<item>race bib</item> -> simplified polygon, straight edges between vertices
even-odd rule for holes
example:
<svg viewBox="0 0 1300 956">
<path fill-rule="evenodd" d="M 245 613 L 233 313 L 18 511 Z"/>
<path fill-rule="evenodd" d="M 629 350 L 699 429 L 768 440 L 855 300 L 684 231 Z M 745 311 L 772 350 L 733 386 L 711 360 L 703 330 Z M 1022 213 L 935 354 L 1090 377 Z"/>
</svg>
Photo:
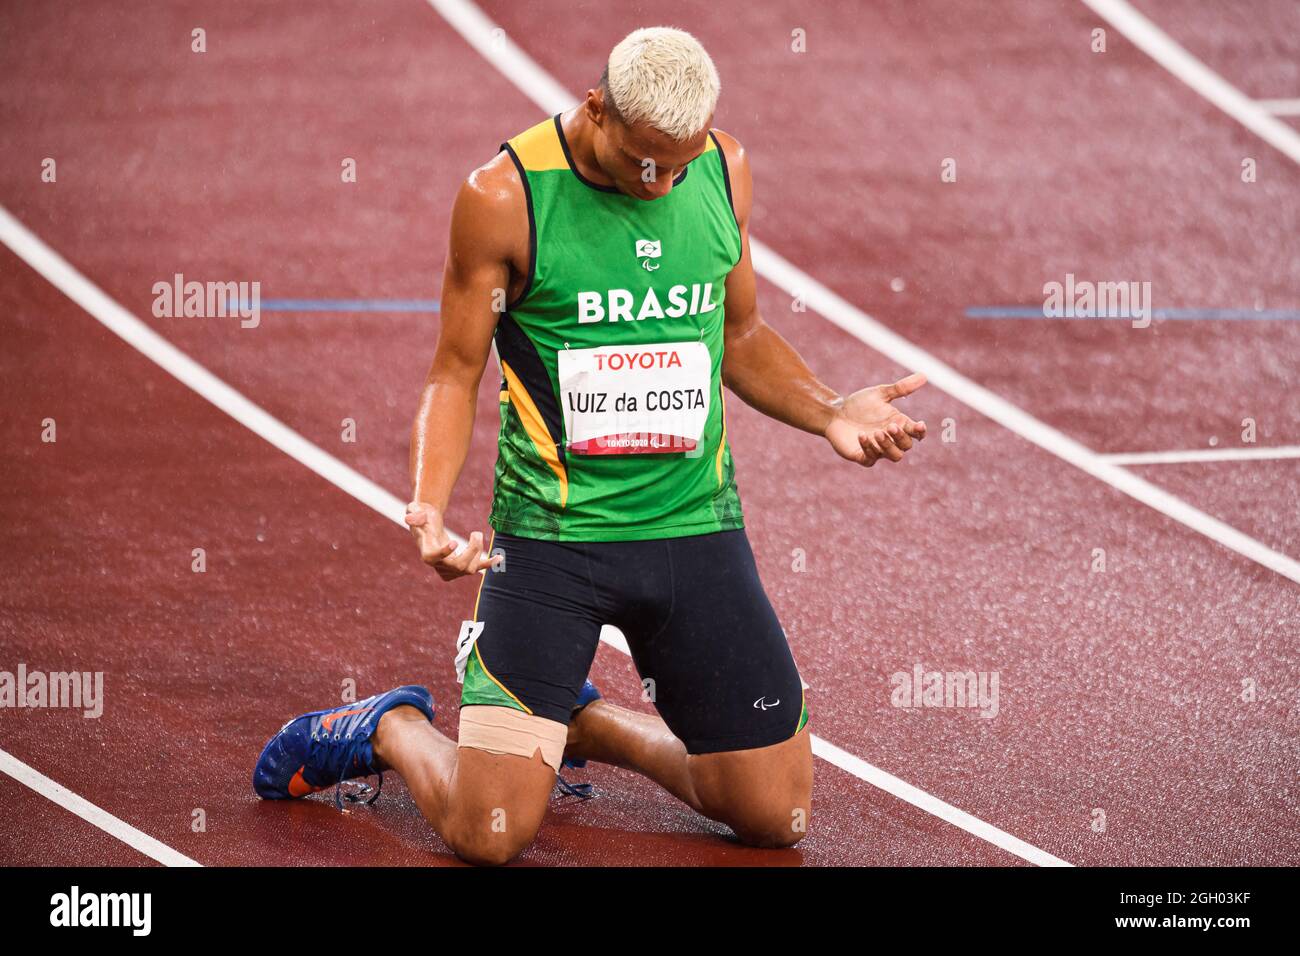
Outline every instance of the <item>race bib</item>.
<svg viewBox="0 0 1300 956">
<path fill-rule="evenodd" d="M 558 352 L 558 370 L 567 446 L 569 453 L 591 455 L 694 452 L 708 418 L 712 359 L 703 341 L 633 346 L 607 346 Z"/>
</svg>

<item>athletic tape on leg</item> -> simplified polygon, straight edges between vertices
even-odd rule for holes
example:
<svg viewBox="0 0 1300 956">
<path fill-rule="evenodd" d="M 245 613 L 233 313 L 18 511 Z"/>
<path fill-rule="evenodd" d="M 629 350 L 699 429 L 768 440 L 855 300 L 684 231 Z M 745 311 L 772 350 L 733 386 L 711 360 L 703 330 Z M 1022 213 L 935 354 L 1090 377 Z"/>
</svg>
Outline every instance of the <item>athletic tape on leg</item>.
<svg viewBox="0 0 1300 956">
<path fill-rule="evenodd" d="M 567 736 L 567 727 L 562 723 L 502 706 L 470 705 L 461 708 L 458 747 L 476 749 L 495 754 L 508 754 L 530 758 L 540 750 L 545 763 L 559 772 Z"/>
</svg>

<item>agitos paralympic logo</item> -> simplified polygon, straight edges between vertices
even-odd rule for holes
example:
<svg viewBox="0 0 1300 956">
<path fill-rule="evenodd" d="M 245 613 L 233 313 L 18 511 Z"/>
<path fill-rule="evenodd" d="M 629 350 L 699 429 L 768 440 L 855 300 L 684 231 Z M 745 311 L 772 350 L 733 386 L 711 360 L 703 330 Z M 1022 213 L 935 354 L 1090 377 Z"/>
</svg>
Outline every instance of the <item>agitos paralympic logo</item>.
<svg viewBox="0 0 1300 956">
<path fill-rule="evenodd" d="M 662 254 L 661 240 L 637 240 L 635 248 L 637 258 L 641 259 L 641 266 L 648 271 L 656 271 L 660 264 L 651 262 L 651 260 L 660 258 Z"/>
</svg>

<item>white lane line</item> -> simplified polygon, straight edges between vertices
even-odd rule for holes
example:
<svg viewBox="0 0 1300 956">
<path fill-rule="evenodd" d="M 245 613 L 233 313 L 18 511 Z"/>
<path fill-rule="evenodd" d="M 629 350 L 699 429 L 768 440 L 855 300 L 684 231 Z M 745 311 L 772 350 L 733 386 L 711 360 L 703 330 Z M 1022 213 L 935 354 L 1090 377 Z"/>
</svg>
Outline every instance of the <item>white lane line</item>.
<svg viewBox="0 0 1300 956">
<path fill-rule="evenodd" d="M 811 740 L 813 753 L 845 771 L 965 831 L 1039 866 L 1071 867 L 1069 863 L 989 824 L 874 766 L 846 751 L 814 735 Z"/>
<path fill-rule="evenodd" d="M 404 502 L 294 431 L 203 367 L 117 303 L 0 206 L 0 239 L 41 275 L 118 336 L 204 398 L 303 465 L 403 527 L 405 510 Z M 465 540 L 453 536 L 461 546 Z"/>
<path fill-rule="evenodd" d="M 518 90 L 547 114 L 554 114 L 575 105 L 579 99 L 568 91 L 522 49 L 470 0 L 427 0 L 431 7 L 452 26 L 471 47 L 515 85 Z"/>
<path fill-rule="evenodd" d="M 932 384 L 1029 441 L 1170 518 L 1299 584 L 1300 562 L 1271 548 L 1109 461 L 953 369 L 855 307 L 751 235 L 751 249 L 755 271 L 791 295 L 801 296 L 806 305 L 851 335 L 911 371 L 923 371 Z M 469 0 L 427 0 L 472 46 L 546 113 L 557 113 L 578 101 L 507 37 Z M 1296 140 L 1300 158 L 1300 136 L 1286 129 Z M 546 81 L 531 85 L 539 75 Z"/>
<path fill-rule="evenodd" d="M 1130 466 L 1139 465 L 1262 460 L 1275 460 L 1300 458 L 1300 446 L 1273 446 L 1271 447 L 1179 450 L 1106 454 L 1099 456 L 1114 464 Z"/>
<path fill-rule="evenodd" d="M 426 0 L 480 54 L 546 113 L 551 114 L 572 106 L 578 100 L 517 45 L 473 3 L 466 0 Z M 855 776 L 927 812 L 934 813 L 949 822 L 1019 857 L 1037 864 L 1070 865 L 918 789 L 813 735 L 812 739 L 814 752 Z M 628 648 L 620 633 L 608 627 L 602 631 L 602 639 L 626 653 Z M 758 254 L 757 243 L 750 237 L 757 269 Z M 842 762 L 827 755 L 843 756 Z"/>
<path fill-rule="evenodd" d="M 203 397 L 320 476 L 404 528 L 404 505 L 395 497 L 337 460 L 267 413 L 144 325 L 0 207 L 0 239 L 48 280 L 125 341 Z M 921 809 L 937 815 L 971 833 L 1029 862 L 1071 865 L 961 811 L 813 735 L 813 749 L 836 755 L 837 766 Z M 630 654 L 624 637 L 616 628 L 604 627 L 600 639 L 625 654 Z"/>
<path fill-rule="evenodd" d="M 1254 101 L 1259 107 L 1274 116 L 1300 116 L 1300 99 L 1266 99 Z"/>
<path fill-rule="evenodd" d="M 95 285 L 0 206 L 0 241 L 97 320 L 170 374 L 268 442 L 353 497 L 404 528 L 405 505 L 399 499 L 295 432 L 169 343 Z M 166 865 L 199 865 L 50 780 L 1 750 L 0 769 L 106 832 Z M 465 540 L 452 533 L 452 537 L 462 546 Z"/>
<path fill-rule="evenodd" d="M 1154 60 L 1224 112 L 1296 162 L 1300 164 L 1300 133 L 1274 117 L 1258 102 L 1251 99 L 1190 53 L 1124 0 L 1081 0 L 1092 10 L 1111 24 Z"/>
<path fill-rule="evenodd" d="M 514 42 L 507 33 L 488 18 L 475 4 L 456 0 L 427 0 L 430 4 L 461 36 L 472 48 L 493 65 L 522 92 L 545 112 L 551 114 L 567 108 L 576 102 L 576 98 L 519 47 Z"/>
<path fill-rule="evenodd" d="M 0 771 L 141 853 L 166 866 L 200 867 L 201 864 L 153 838 L 52 780 L 0 748 Z"/>
<path fill-rule="evenodd" d="M 755 269 L 788 294 L 801 297 L 805 304 L 860 341 L 887 356 L 909 371 L 923 371 L 932 384 L 1023 438 L 1168 517 L 1295 582 L 1300 583 L 1300 562 L 1271 548 L 1109 460 L 970 379 L 880 323 L 815 280 L 751 236 L 751 250 Z"/>
</svg>

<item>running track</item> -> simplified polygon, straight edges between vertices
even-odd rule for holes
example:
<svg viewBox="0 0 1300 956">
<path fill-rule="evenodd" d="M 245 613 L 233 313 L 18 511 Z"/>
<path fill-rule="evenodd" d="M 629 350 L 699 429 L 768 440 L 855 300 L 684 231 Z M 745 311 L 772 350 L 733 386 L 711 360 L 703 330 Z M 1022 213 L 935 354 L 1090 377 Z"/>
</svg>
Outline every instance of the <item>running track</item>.
<svg viewBox="0 0 1300 956">
<path fill-rule="evenodd" d="M 1161 307 L 1299 309 L 1297 167 L 1110 30 L 1106 55 L 1088 52 L 1097 15 L 1081 4 L 1010 4 L 959 13 L 937 4 L 766 5 L 684 4 L 674 19 L 707 43 L 725 80 L 717 123 L 750 147 L 756 176 L 755 234 L 832 291 L 995 394 L 1097 453 L 1231 446 L 1249 415 L 1264 446 L 1297 444 L 1297 322 L 1063 322 L 965 319 L 967 306 L 1040 303 L 1042 283 L 1064 276 L 1150 280 Z M 957 441 L 928 441 L 906 466 L 841 469 L 813 439 L 775 428 L 733 401 L 729 426 L 756 554 L 807 681 L 819 737 L 1038 849 L 1072 863 L 1295 864 L 1297 585 L 1149 508 L 933 388 L 908 407 L 935 426 L 951 418 Z M 334 698 L 346 678 L 366 693 L 400 681 L 425 681 L 443 705 L 437 725 L 455 731 L 450 643 L 472 600 L 472 585 L 440 586 L 412 558 L 410 543 L 371 509 L 305 469 L 124 344 L 10 252 L 0 249 L 4 424 L 0 669 L 105 670 L 109 701 L 98 721 L 59 711 L 0 711 L 0 749 L 198 863 L 441 863 L 451 859 L 398 785 L 374 807 L 340 818 L 324 800 L 263 806 L 246 784 L 256 748 L 288 715 Z M 151 284 L 170 277 L 261 280 L 266 297 L 434 299 L 456 180 L 539 115 L 537 107 L 424 2 L 378 4 L 281 4 L 274 12 L 179 3 L 158 11 L 56 4 L 2 11 L 0 204 L 127 310 L 306 439 L 400 497 L 404 489 L 406 427 L 436 332 L 436 317 L 411 314 L 268 313 L 254 331 L 227 320 L 153 320 Z M 598 801 L 556 804 L 529 863 L 1011 864 L 1024 860 L 819 760 L 813 832 L 797 850 L 764 855 L 718 839 L 712 827 L 627 773 L 595 769 Z M 1250 97 L 1300 96 L 1294 7 L 1267 3 L 1248 21 L 1175 2 L 1142 9 Z M 1296 460 L 1136 467 L 1132 470 L 1281 555 L 1300 555 Z M 565 90 L 585 90 L 602 52 L 653 10 L 485 3 L 483 10 Z M 3 775 L 0 861 L 136 864 L 149 859 Z M 765 283 L 762 308 L 833 386 L 849 389 L 908 371 Z M 889 675 L 920 662 L 928 669 L 998 671 L 1002 692 L 999 716 L 891 708 Z M 493 456 L 493 382 L 451 520 L 463 533 L 483 526 Z M 635 706 L 637 685 L 628 659 L 604 647 L 593 674 L 615 700 Z M 341 158 L 358 159 L 358 183 L 339 183 Z M 209 53 L 188 51 L 194 26 L 208 30 Z M 39 182 L 43 157 L 58 159 L 58 183 Z M 808 53 L 789 53 L 792 28 L 807 30 Z M 1258 182 L 1240 182 L 1243 156 L 1258 159 Z M 943 158 L 957 158 L 958 182 L 939 182 Z M 45 417 L 58 421 L 58 443 L 38 441 Z M 207 550 L 208 573 L 190 572 L 192 548 Z M 341 419 L 357 421 L 357 443 L 340 442 Z M 1089 573 L 1094 548 L 1106 549 L 1107 572 Z M 1259 685 L 1255 704 L 1238 699 L 1245 678 Z"/>
</svg>

